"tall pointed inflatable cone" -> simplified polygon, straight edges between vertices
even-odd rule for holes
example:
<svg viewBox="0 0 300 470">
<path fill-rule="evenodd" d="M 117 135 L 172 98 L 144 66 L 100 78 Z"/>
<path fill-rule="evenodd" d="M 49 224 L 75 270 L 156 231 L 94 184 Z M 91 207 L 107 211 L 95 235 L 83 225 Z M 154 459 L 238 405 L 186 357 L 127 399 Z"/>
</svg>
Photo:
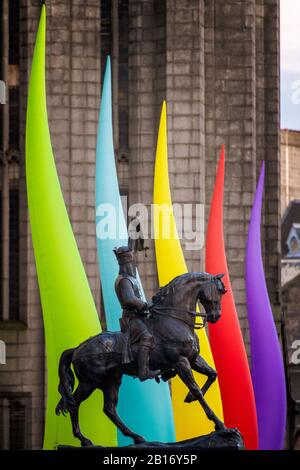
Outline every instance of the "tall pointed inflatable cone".
<svg viewBox="0 0 300 470">
<path fill-rule="evenodd" d="M 212 274 L 225 273 L 223 281 L 228 292 L 222 297 L 222 311 L 221 319 L 215 324 L 209 324 L 209 337 L 215 363 L 217 368 L 221 392 L 225 422 L 226 426 L 232 428 L 237 427 L 242 434 L 247 449 L 257 449 L 258 441 L 257 421 L 254 395 L 249 366 L 246 352 L 235 306 L 229 275 L 225 251 L 223 232 L 223 205 L 225 162 L 225 150 L 223 145 L 222 147 L 211 206 L 206 239 L 206 271 Z"/>
<path fill-rule="evenodd" d="M 121 202 L 114 154 L 113 139 L 111 87 L 111 73 L 110 60 L 108 57 L 107 61 L 103 86 L 99 120 L 96 156 L 96 211 L 97 241 L 99 265 L 107 324 L 109 330 L 119 330 L 119 319 L 121 315 L 121 308 L 114 289 L 114 284 L 119 271 L 119 267 L 113 251 L 115 247 L 123 246 L 128 244 L 127 229 Z M 166 442 L 175 440 L 174 426 L 170 394 L 168 384 L 164 383 L 157 384 L 154 380 L 142 383 L 138 380 L 124 375 L 120 390 L 118 408 L 119 415 L 130 428 L 150 441 L 159 441 Z M 125 437 L 122 433 L 118 432 L 118 445 L 124 445 L 132 443 L 131 439 Z M 144 297 L 142 286 L 138 277 L 141 293 Z"/>
<path fill-rule="evenodd" d="M 58 366 L 61 353 L 66 349 L 75 347 L 81 342 L 101 331 L 97 312 L 72 230 L 60 186 L 53 155 L 48 125 L 45 84 L 45 51 L 46 17 L 45 7 L 43 5 L 36 41 L 31 71 L 28 98 L 26 132 L 26 171 L 28 202 L 33 243 L 42 305 L 46 344 L 47 370 L 47 401 L 44 445 L 44 449 L 53 449 L 59 444 L 80 445 L 80 441 L 73 437 L 70 417 L 56 416 L 55 408 L 60 398 L 58 391 Z M 102 411 L 102 393 L 96 391 L 80 408 L 80 420 L 82 432 L 96 444 L 107 446 L 116 445 L 116 429 Z"/>
<path fill-rule="evenodd" d="M 154 179 L 154 227 L 156 258 L 159 283 L 163 287 L 175 277 L 188 272 L 177 231 L 175 218 L 173 213 L 168 170 L 167 125 L 166 103 L 163 101 L 158 135 Z M 172 382 L 172 396 L 177 440 L 183 440 L 214 431 L 213 423 L 207 419 L 198 402 L 190 403 L 183 403 L 187 393 L 187 388 L 177 376 Z M 223 419 L 221 399 L 218 380 L 211 387 L 205 396 L 208 403 L 220 419 Z M 214 364 L 205 330 L 196 330 L 200 343 L 201 355 L 213 369 Z M 205 377 L 195 373 L 195 379 L 201 388 L 205 381 Z"/>
<path fill-rule="evenodd" d="M 259 450 L 283 450 L 286 420 L 286 390 L 283 358 L 270 303 L 266 283 L 262 257 L 261 242 L 261 214 L 263 194 L 265 167 L 263 163 L 254 201 L 249 227 L 246 262 L 246 288 L 252 364 L 252 377 L 255 395 L 258 421 L 259 445 Z"/>
</svg>

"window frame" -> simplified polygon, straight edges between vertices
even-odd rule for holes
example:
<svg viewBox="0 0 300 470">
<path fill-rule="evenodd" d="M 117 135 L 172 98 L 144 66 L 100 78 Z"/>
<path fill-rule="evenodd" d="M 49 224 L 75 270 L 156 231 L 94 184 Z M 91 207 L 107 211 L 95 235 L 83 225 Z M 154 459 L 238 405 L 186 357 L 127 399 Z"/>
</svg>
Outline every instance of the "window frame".
<svg viewBox="0 0 300 470">
<path fill-rule="evenodd" d="M 31 392 L 0 391 L 0 449 L 15 449 L 31 449 L 32 445 L 31 438 L 32 440 L 32 419 L 31 415 L 32 407 L 32 396 Z M 9 404 L 14 402 L 19 403 L 24 407 L 24 428 L 23 432 L 24 438 L 24 446 L 15 448 L 15 447 L 11 448 L 10 423 L 11 417 Z M 4 416 L 4 403 L 5 399 L 8 403 L 8 416 Z M 9 420 L 9 428 L 5 430 L 5 420 Z"/>
</svg>

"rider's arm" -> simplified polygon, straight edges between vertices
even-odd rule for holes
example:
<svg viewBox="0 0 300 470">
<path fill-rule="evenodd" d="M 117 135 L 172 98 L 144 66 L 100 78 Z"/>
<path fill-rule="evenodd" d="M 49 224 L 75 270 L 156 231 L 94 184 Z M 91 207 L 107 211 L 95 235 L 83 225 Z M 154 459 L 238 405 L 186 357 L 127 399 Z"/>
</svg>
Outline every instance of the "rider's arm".
<svg viewBox="0 0 300 470">
<path fill-rule="evenodd" d="M 135 296 L 133 288 L 131 282 L 127 279 L 122 279 L 120 282 L 121 293 L 124 307 L 130 309 L 134 309 L 140 312 L 141 312 L 147 307 L 147 303 Z"/>
</svg>

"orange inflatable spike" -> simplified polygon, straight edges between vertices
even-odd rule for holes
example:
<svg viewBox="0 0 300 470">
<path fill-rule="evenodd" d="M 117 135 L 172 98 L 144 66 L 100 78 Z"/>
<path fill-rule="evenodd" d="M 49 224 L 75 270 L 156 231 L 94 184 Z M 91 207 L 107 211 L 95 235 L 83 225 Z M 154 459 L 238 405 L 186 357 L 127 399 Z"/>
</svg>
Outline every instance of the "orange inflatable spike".
<svg viewBox="0 0 300 470">
<path fill-rule="evenodd" d="M 258 432 L 255 399 L 248 361 L 234 301 L 226 259 L 223 232 L 223 206 L 225 159 L 225 150 L 223 144 L 217 172 L 208 225 L 206 243 L 206 271 L 212 274 L 225 273 L 223 280 L 227 290 L 222 300 L 222 311 L 221 319 L 215 324 L 209 324 L 209 332 L 210 344 L 218 374 L 221 392 L 224 416 L 226 427 L 237 427 L 242 435 L 247 449 L 258 449 Z"/>
</svg>

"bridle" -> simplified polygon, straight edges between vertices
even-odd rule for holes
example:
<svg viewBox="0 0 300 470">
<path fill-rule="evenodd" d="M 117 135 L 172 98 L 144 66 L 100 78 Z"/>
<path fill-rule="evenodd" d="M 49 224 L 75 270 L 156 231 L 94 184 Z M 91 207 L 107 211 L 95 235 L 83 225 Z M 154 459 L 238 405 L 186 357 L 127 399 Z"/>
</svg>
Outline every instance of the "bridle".
<svg viewBox="0 0 300 470">
<path fill-rule="evenodd" d="M 160 312 L 160 310 L 166 311 L 167 310 L 171 310 L 172 312 L 177 311 L 182 313 L 183 312 L 188 314 L 194 319 L 190 321 L 188 321 L 180 316 L 172 313 L 167 316 L 169 317 L 180 320 L 186 324 L 190 327 L 196 329 L 201 329 L 205 327 L 207 322 L 207 314 L 205 313 L 201 313 L 196 311 L 192 311 L 180 308 L 172 307 L 163 307 L 155 306 L 156 305 L 149 307 L 149 310 L 157 315 L 165 316 L 165 314 Z M 204 322 L 200 323 L 196 323 L 195 320 L 196 317 L 202 317 Z"/>
<path fill-rule="evenodd" d="M 194 329 L 201 329 L 205 327 L 207 323 L 208 314 L 206 312 L 202 313 L 201 312 L 193 311 L 181 308 L 171 307 L 158 306 L 154 305 L 150 306 L 149 307 L 150 312 L 162 316 L 166 315 L 160 311 L 172 310 L 172 312 L 176 311 L 190 315 L 192 321 L 188 321 L 180 316 L 173 313 L 168 315 L 170 317 L 182 321 L 190 327 Z M 207 284 L 210 285 L 211 289 L 213 284 L 216 284 L 216 280 L 214 276 L 211 276 L 211 278 L 203 283 L 199 291 L 201 294 L 201 291 Z M 196 323 L 195 319 L 198 317 L 204 318 L 202 323 Z M 198 295 L 197 300 L 201 301 L 201 295 Z"/>
</svg>

